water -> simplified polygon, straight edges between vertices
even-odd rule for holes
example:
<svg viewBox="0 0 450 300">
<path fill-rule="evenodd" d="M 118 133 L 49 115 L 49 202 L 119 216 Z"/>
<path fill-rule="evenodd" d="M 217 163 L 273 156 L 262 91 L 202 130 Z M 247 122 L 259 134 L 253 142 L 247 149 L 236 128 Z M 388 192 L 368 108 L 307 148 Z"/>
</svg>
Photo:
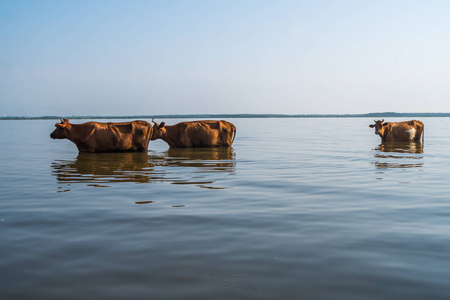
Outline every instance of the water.
<svg viewBox="0 0 450 300">
<path fill-rule="evenodd" d="M 446 130 L 450 125 L 450 118 L 421 118 L 425 125 L 425 144 L 399 145 L 380 145 L 380 140 L 368 126 L 374 120 L 362 118 L 303 119 L 230 119 L 237 127 L 237 136 L 232 149 L 169 150 L 163 141 L 151 141 L 148 153 L 78 154 L 75 145 L 66 140 L 52 140 L 48 137 L 56 121 L 1 121 L 0 218 L 0 268 L 2 276 L 0 283 L 0 299 L 331 299 L 447 299 L 450 292 L 450 186 L 450 138 Z M 169 125 L 181 120 L 166 120 Z"/>
</svg>

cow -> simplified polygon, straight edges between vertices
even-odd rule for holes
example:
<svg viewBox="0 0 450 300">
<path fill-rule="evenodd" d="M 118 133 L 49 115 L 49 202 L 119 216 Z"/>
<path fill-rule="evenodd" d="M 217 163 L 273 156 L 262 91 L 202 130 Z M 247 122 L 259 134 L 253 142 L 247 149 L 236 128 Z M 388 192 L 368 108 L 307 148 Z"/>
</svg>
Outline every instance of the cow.
<svg viewBox="0 0 450 300">
<path fill-rule="evenodd" d="M 200 121 L 182 122 L 174 125 L 166 126 L 164 121 L 159 124 L 152 120 L 154 124 L 151 140 L 162 139 L 172 148 L 212 147 L 230 147 L 234 140 L 236 133 L 236 128 L 232 123 L 225 121 L 214 121 L 208 120 Z"/>
<path fill-rule="evenodd" d="M 420 141 L 421 137 L 423 142 L 423 138 L 424 124 L 420 121 L 415 120 L 400 122 L 386 122 L 385 124 L 384 119 L 383 120 L 373 121 L 376 123 L 368 126 L 371 128 L 375 128 L 375 134 L 381 137 L 382 142 L 403 142 Z"/>
<path fill-rule="evenodd" d="M 138 120 L 130 122 L 114 123 L 88 122 L 80 124 L 70 124 L 68 119 L 64 119 L 59 123 L 55 124 L 56 129 L 49 135 L 53 139 L 64 139 L 66 138 L 75 144 L 80 152 L 121 152 L 125 151 L 146 152 L 148 148 L 148 144 L 152 135 L 153 128 L 149 122 Z"/>
</svg>

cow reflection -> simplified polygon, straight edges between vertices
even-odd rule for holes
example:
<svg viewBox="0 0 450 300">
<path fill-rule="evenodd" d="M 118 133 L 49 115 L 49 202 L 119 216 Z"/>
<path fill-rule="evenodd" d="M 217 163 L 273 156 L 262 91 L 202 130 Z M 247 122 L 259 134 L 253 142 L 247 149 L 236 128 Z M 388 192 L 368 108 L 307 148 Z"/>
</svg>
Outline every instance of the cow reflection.
<svg viewBox="0 0 450 300">
<path fill-rule="evenodd" d="M 235 170 L 235 155 L 233 149 L 231 148 L 170 148 L 167 153 L 164 163 L 169 166 L 194 167 L 204 169 L 208 169 L 217 171 L 234 172 Z"/>
<path fill-rule="evenodd" d="M 235 156 L 232 148 L 193 148 L 191 149 L 173 149 L 163 152 L 137 153 L 133 152 L 92 154 L 88 153 L 80 153 L 75 160 L 67 161 L 56 161 L 51 164 L 52 172 L 60 183 L 65 183 L 66 187 L 60 187 L 61 191 L 70 191 L 70 183 L 85 183 L 89 186 L 100 187 L 109 187 L 111 183 L 120 182 L 148 183 L 159 182 L 165 182 L 175 184 L 194 184 L 200 187 L 209 188 L 224 188 L 210 185 L 221 179 L 216 173 L 234 174 L 235 168 Z"/>
<path fill-rule="evenodd" d="M 411 142 L 401 143 L 395 142 L 387 143 L 388 142 L 380 144 L 377 148 L 373 149 L 378 152 L 373 156 L 379 160 L 374 163 L 376 167 L 381 169 L 394 168 L 412 168 L 423 167 L 423 162 L 415 162 L 418 160 L 422 160 L 424 156 L 422 156 L 424 148 L 422 142 Z"/>
<path fill-rule="evenodd" d="M 163 170 L 164 181 L 174 184 L 193 184 L 201 188 L 216 189 L 223 189 L 228 188 L 221 185 L 218 186 L 218 182 L 224 179 L 224 175 L 226 176 L 235 174 L 235 155 L 233 149 L 231 148 L 174 148 L 162 153 L 158 153 L 152 154 L 152 160 L 155 165 L 158 166 L 158 170 Z"/>
<path fill-rule="evenodd" d="M 119 182 L 149 183 L 152 179 L 152 173 L 155 166 L 149 160 L 147 153 L 133 153 L 102 153 L 100 154 L 80 153 L 74 161 L 56 161 L 52 164 L 53 172 L 59 182 L 73 183 L 76 182 L 84 182 L 91 183 L 92 185 L 104 183 Z"/>
<path fill-rule="evenodd" d="M 423 153 L 423 145 L 421 142 L 401 143 L 397 143 L 393 142 L 391 143 L 383 143 L 378 146 L 378 147 L 374 149 L 377 150 L 384 152 L 404 153 L 408 153 L 419 154 Z"/>
</svg>

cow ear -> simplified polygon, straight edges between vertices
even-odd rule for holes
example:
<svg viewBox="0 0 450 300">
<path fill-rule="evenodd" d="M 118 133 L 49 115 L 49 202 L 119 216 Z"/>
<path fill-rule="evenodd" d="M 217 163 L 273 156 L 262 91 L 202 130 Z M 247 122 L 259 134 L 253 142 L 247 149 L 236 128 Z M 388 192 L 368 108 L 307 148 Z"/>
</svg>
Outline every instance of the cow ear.
<svg viewBox="0 0 450 300">
<path fill-rule="evenodd" d="M 165 126 L 165 122 L 161 122 L 159 126 L 159 128 L 163 128 Z"/>
<path fill-rule="evenodd" d="M 374 128 L 376 126 L 372 124 L 368 126 L 371 128 Z"/>
<path fill-rule="evenodd" d="M 387 126 L 388 125 L 387 121 L 386 123 L 383 123 L 383 126 Z"/>
</svg>

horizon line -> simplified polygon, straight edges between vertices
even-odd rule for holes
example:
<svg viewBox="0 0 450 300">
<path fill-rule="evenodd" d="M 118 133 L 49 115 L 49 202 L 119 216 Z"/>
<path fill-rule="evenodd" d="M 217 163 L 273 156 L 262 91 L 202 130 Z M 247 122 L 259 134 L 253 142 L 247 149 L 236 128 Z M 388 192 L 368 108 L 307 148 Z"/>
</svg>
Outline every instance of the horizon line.
<svg viewBox="0 0 450 300">
<path fill-rule="evenodd" d="M 4 115 L 0 117 L 0 120 L 16 120 L 61 119 L 125 119 L 142 118 L 147 119 L 156 118 L 160 119 L 165 118 L 195 118 L 199 117 L 203 118 L 207 117 L 216 118 L 221 118 L 225 117 L 230 118 L 314 118 L 345 117 L 425 117 L 450 117 L 450 112 L 419 112 L 411 113 L 389 112 L 375 112 L 373 113 L 349 114 L 253 114 L 249 113 L 233 114 L 166 114 L 144 115 L 110 115 L 106 116 L 86 115 L 75 115 L 69 116 L 65 115 L 59 116 L 52 115 L 40 116 L 8 116 Z"/>
</svg>

